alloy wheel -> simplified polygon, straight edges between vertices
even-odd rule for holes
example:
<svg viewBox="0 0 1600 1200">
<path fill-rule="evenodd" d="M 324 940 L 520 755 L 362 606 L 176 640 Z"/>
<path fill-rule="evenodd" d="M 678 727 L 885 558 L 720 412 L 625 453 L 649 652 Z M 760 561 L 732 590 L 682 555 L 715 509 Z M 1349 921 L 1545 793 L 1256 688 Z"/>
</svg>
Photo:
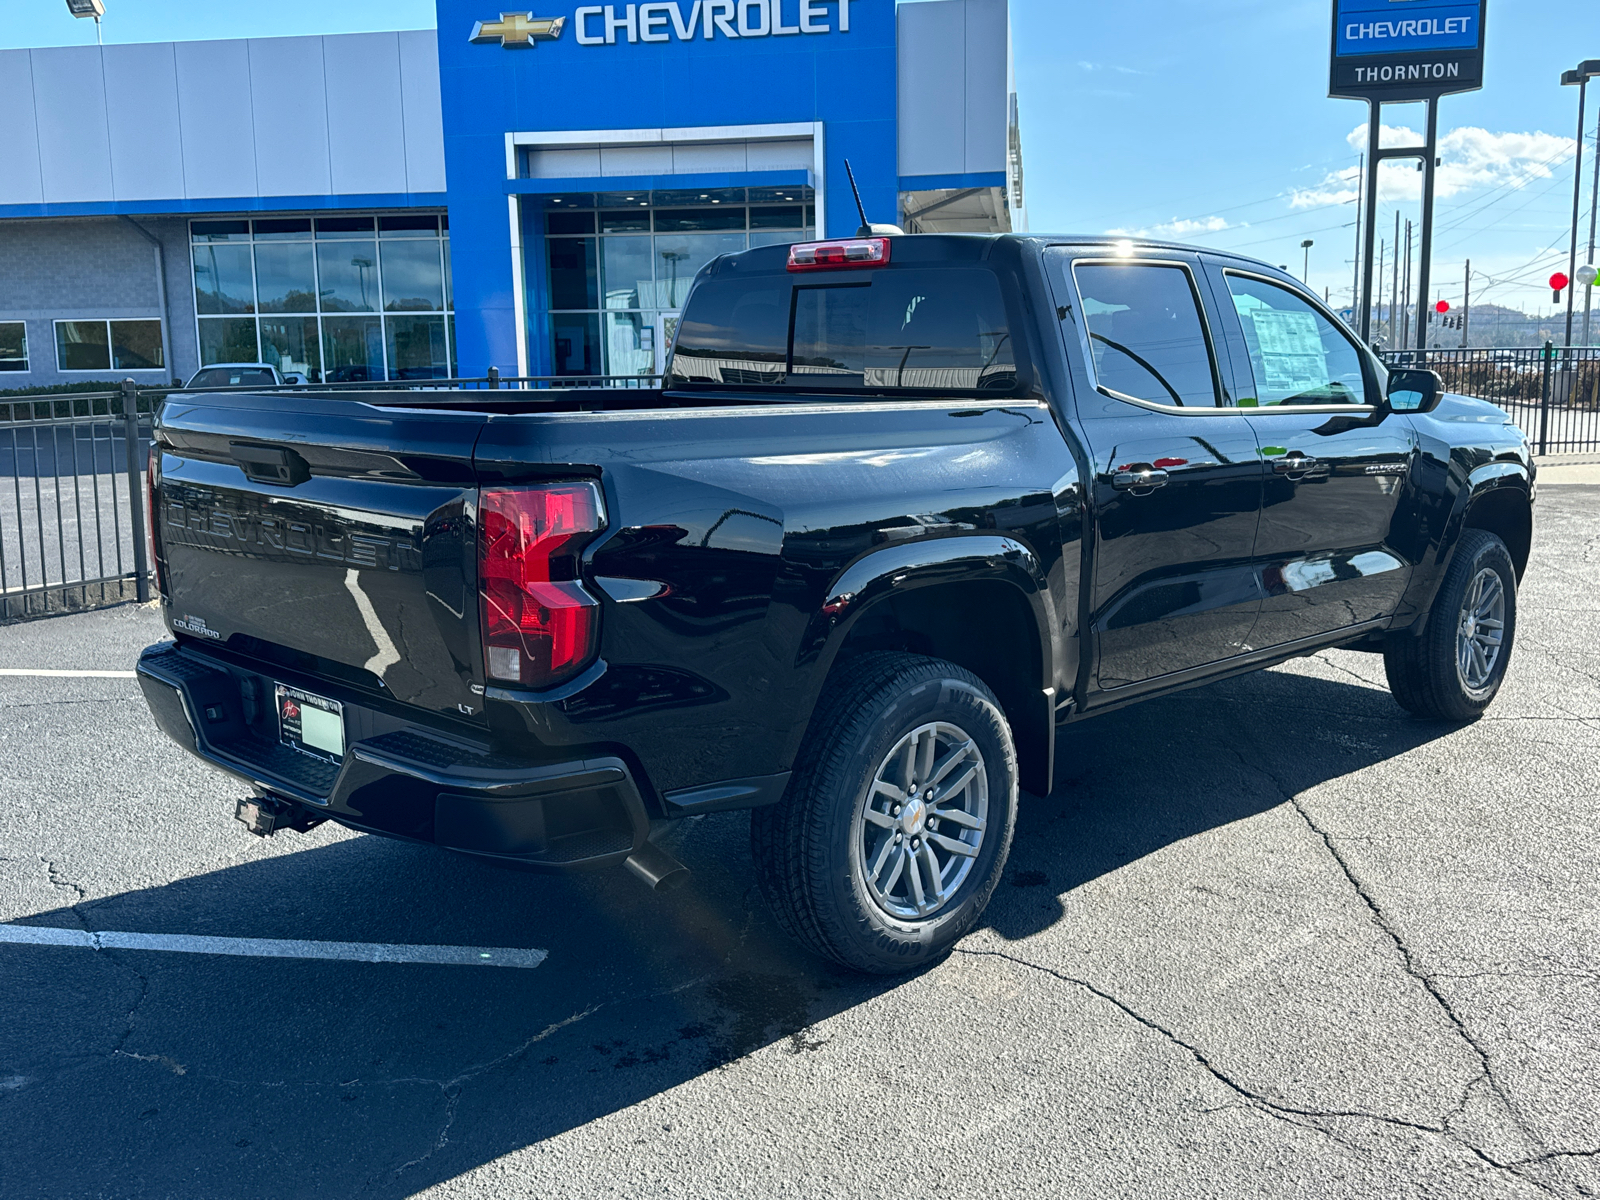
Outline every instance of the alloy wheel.
<svg viewBox="0 0 1600 1200">
<path fill-rule="evenodd" d="M 1503 650 L 1506 612 L 1506 596 L 1504 583 L 1499 573 L 1490 567 L 1479 571 L 1467 588 L 1458 624 L 1457 641 L 1457 669 L 1463 685 L 1471 692 L 1480 693 L 1489 686 Z"/>
<path fill-rule="evenodd" d="M 955 902 L 982 849 L 988 823 L 988 782 L 984 756 L 967 732 L 944 721 L 924 725 L 905 735 L 883 759 L 859 804 L 851 832 L 853 864 L 878 907 L 899 920 L 927 920 Z"/>
</svg>

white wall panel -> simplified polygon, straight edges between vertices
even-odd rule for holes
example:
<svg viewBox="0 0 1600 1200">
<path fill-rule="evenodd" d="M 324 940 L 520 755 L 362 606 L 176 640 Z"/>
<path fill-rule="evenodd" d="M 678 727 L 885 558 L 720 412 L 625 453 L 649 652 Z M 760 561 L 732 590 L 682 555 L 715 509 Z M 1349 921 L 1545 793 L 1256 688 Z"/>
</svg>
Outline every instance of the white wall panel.
<svg viewBox="0 0 1600 1200">
<path fill-rule="evenodd" d="M 747 147 L 745 142 L 713 143 L 695 145 L 679 145 L 671 147 L 671 165 L 669 169 L 675 174 L 685 174 L 727 172 L 742 172 L 747 170 Z"/>
<path fill-rule="evenodd" d="M 332 191 L 322 38 L 287 38 L 251 39 L 249 46 L 256 179 L 262 195 L 324 195 Z"/>
<path fill-rule="evenodd" d="M 812 138 L 765 142 L 751 142 L 747 144 L 747 169 L 751 171 L 794 170 L 811 170 L 814 165 L 814 151 Z"/>
<path fill-rule="evenodd" d="M 594 177 L 601 174 L 600 150 L 596 148 L 579 149 L 547 150 L 534 152 L 529 155 L 530 178 Z"/>
<path fill-rule="evenodd" d="M 403 116 L 408 190 L 412 192 L 444 192 L 446 181 L 437 41 L 437 33 L 431 30 L 401 32 L 398 36 L 403 94 Z"/>
<path fill-rule="evenodd" d="M 965 166 L 965 6 L 962 0 L 943 1 L 902 5 L 898 11 L 898 86 L 899 174 L 909 176 L 963 173 Z"/>
<path fill-rule="evenodd" d="M 1009 118 L 1009 24 L 1007 0 L 965 0 L 965 172 L 1001 172 L 1007 170 L 1007 137 Z"/>
<path fill-rule="evenodd" d="M 175 42 L 184 170 L 188 198 L 225 198 L 258 196 L 252 101 L 252 83 L 247 41 Z"/>
<path fill-rule="evenodd" d="M 668 174 L 673 173 L 673 152 L 670 146 L 605 146 L 600 149 L 601 169 L 600 173 L 605 176 L 630 176 Z"/>
<path fill-rule="evenodd" d="M 104 79 L 114 194 L 117 200 L 148 200 L 184 196 L 185 189 L 175 55 L 170 42 L 106 47 L 104 51 Z"/>
<path fill-rule="evenodd" d="M 41 175 L 30 50 L 0 50 L 0 114 L 4 114 L 4 149 L 0 153 L 0 204 L 37 204 L 43 202 L 43 185 Z"/>
<path fill-rule="evenodd" d="M 389 33 L 331 36 L 323 39 L 332 186 L 335 194 L 396 193 L 406 192 L 405 141 L 401 123 L 402 95 L 398 35 Z"/>
<path fill-rule="evenodd" d="M 31 52 L 43 191 L 46 203 L 103 201 L 113 198 L 110 150 L 100 52 L 97 47 L 37 49 Z"/>
<path fill-rule="evenodd" d="M 224 199 L 275 196 L 441 192 L 446 189 L 436 36 L 431 30 L 414 32 L 0 51 L 0 204 Z M 599 174 L 599 153 L 590 151 L 590 174 Z"/>
</svg>

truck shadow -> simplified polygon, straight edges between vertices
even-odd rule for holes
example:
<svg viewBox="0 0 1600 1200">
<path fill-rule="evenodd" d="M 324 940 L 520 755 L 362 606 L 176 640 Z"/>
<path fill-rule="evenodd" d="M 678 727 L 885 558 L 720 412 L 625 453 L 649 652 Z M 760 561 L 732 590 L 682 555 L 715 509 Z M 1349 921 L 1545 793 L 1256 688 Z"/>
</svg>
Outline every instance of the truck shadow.
<svg viewBox="0 0 1600 1200">
<path fill-rule="evenodd" d="M 140 932 L 548 949 L 550 958 L 534 971 L 0 946 L 0 1002 L 10 1018 L 0 1029 L 0 1196 L 211 1196 L 408 1195 L 612 1115 L 604 1154 L 664 1157 L 709 1111 L 690 1102 L 634 1108 L 750 1053 L 828 1054 L 827 1020 L 899 990 L 906 981 L 865 979 L 830 967 L 787 943 L 768 920 L 749 870 L 744 818 L 710 818 L 681 828 L 672 847 L 696 872 L 689 887 L 658 898 L 623 874 L 559 878 L 511 873 L 428 849 L 318 830 L 305 844 L 214 873 L 53 910 L 23 923 Z M 1063 731 L 1057 792 L 1026 801 L 1011 865 L 991 910 L 990 927 L 1011 940 L 1040 932 L 1060 918 L 1072 890 L 1184 839 L 1271 810 L 1306 788 L 1398 755 L 1448 731 L 1407 719 L 1384 692 L 1279 672 L 1221 684 L 1090 721 Z"/>
</svg>

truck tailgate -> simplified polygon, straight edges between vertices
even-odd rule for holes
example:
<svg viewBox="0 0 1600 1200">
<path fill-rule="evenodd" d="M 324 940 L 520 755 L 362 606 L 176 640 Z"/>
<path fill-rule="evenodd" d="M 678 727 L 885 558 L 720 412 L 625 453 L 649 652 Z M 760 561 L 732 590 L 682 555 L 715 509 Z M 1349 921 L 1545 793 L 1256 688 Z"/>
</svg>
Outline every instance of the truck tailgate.
<svg viewBox="0 0 1600 1200">
<path fill-rule="evenodd" d="M 468 511 L 476 489 L 471 455 L 486 418 L 482 413 L 383 408 L 373 404 L 279 394 L 169 399 L 156 425 L 163 452 L 152 480 L 158 568 L 175 633 L 459 719 L 481 713 L 474 544 Z"/>
</svg>

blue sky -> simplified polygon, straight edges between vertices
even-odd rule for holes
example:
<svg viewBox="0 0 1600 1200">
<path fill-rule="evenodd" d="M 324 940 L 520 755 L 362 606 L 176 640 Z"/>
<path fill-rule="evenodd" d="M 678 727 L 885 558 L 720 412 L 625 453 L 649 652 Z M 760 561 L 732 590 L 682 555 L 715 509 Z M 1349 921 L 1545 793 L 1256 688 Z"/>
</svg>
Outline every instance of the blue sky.
<svg viewBox="0 0 1600 1200">
<path fill-rule="evenodd" d="M 1302 239 L 1312 238 L 1310 283 L 1349 298 L 1355 242 L 1354 178 L 1366 106 L 1325 97 L 1330 0 L 1011 0 L 1030 218 L 1034 229 L 1093 232 L 1125 230 L 1232 249 L 1300 270 Z M 1559 87 L 1559 73 L 1585 57 L 1600 57 L 1600 7 L 1591 0 L 1497 0 L 1491 5 L 1486 89 L 1444 100 L 1441 110 L 1442 153 L 1434 278 L 1444 297 L 1459 303 L 1464 258 L 1474 261 L 1474 298 L 1550 312 L 1545 277 L 1567 261 L 1577 89 Z M 107 42 L 280 35 L 432 27 L 433 0 L 107 0 Z M 62 0 L 7 0 L 0 47 L 93 43 L 93 23 L 71 19 Z M 1417 218 L 1420 177 L 1411 166 L 1385 167 L 1380 194 L 1380 237 L 1392 238 L 1394 211 Z M 1422 106 L 1385 110 L 1392 140 L 1422 129 Z"/>
</svg>

